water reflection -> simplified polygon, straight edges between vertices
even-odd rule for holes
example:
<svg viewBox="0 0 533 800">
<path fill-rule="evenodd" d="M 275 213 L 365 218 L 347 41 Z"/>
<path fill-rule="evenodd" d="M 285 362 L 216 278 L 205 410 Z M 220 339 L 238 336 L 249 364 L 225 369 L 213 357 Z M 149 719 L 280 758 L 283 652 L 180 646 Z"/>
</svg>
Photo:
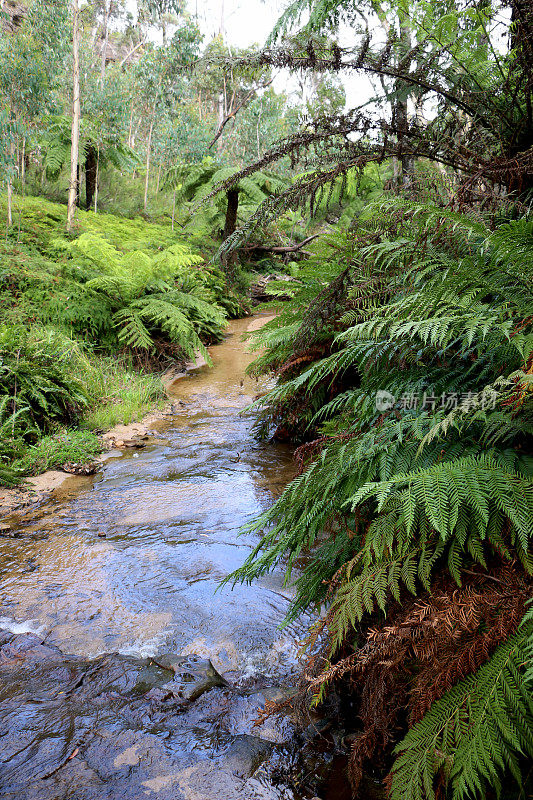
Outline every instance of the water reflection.
<svg viewBox="0 0 533 800">
<path fill-rule="evenodd" d="M 129 654 L 154 654 L 164 649 L 209 656 L 220 670 L 278 670 L 291 662 L 294 654 L 294 631 L 281 634 L 277 628 L 286 611 L 287 601 L 279 573 L 258 585 L 215 591 L 219 580 L 241 564 L 257 539 L 237 536 L 240 527 L 270 504 L 293 474 L 291 451 L 282 445 L 258 444 L 251 435 L 253 417 L 242 413 L 261 386 L 243 374 L 252 357 L 240 338 L 256 321 L 233 322 L 228 340 L 212 349 L 214 368 L 202 368 L 172 386 L 172 396 L 179 413 L 156 424 L 157 435 L 142 452 L 109 461 L 102 479 L 74 499 L 54 509 L 32 526 L 36 538 L 0 539 L 0 598 L 4 615 L 18 622 L 32 621 L 65 651 L 87 656 L 114 649 Z"/>
</svg>

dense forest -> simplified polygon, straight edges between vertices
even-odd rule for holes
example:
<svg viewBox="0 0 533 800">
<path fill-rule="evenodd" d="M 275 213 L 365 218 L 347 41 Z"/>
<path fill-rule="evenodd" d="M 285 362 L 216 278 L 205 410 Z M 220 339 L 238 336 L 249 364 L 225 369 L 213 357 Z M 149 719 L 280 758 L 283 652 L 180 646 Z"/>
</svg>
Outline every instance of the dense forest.
<svg viewBox="0 0 533 800">
<path fill-rule="evenodd" d="M 304 724 L 315 711 L 342 724 L 351 796 L 364 798 L 369 774 L 390 800 L 526 798 L 533 792 L 533 553 L 533 8 L 527 0 L 290 0 L 267 39 L 248 49 L 234 48 L 224 30 L 208 41 L 182 0 L 3 2 L 0 14 L 0 181 L 0 300 L 0 479 L 6 487 L 51 467 L 91 461 L 103 448 L 99 434 L 115 424 L 138 419 L 163 398 L 160 374 L 171 364 L 184 364 L 223 339 L 228 319 L 244 317 L 260 302 L 276 313 L 251 339 L 256 355 L 248 374 L 274 381 L 253 403 L 258 439 L 294 446 L 297 474 L 274 503 L 242 531 L 256 542 L 244 564 L 225 578 L 224 585 L 252 584 L 280 566 L 293 593 L 285 625 L 309 617 L 298 683 L 283 701 L 267 702 L 263 715 L 295 714 Z M 353 86 L 369 86 L 373 96 L 355 104 Z"/>
</svg>

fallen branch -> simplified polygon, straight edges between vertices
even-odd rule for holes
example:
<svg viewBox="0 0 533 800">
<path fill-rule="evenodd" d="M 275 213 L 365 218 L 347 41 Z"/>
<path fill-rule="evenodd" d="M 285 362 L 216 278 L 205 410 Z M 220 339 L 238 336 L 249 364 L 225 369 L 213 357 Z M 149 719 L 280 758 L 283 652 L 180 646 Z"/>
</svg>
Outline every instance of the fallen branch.
<svg viewBox="0 0 533 800">
<path fill-rule="evenodd" d="M 247 251 L 258 250 L 266 252 L 270 252 L 280 254 L 286 254 L 300 251 L 303 247 L 320 236 L 320 232 L 309 237 L 297 244 L 289 246 L 272 246 L 261 244 L 255 244 L 247 245 L 244 249 Z"/>
</svg>

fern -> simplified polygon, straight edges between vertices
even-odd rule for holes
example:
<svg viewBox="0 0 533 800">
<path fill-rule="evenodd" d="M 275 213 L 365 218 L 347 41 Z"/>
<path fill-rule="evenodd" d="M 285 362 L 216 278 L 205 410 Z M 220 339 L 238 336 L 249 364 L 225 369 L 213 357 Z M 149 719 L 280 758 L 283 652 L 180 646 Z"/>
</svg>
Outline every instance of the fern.
<svg viewBox="0 0 533 800">
<path fill-rule="evenodd" d="M 154 345 L 154 334 L 161 334 L 169 341 L 178 345 L 186 357 L 193 358 L 195 351 L 201 351 L 209 364 L 209 356 L 198 334 L 207 335 L 214 339 L 219 338 L 225 324 L 225 314 L 222 308 L 214 303 L 197 296 L 198 285 L 192 282 L 189 292 L 177 289 L 177 278 L 183 284 L 183 273 L 196 267 L 202 263 L 202 259 L 183 244 L 177 243 L 153 257 L 139 250 L 121 254 L 110 242 L 95 234 L 85 232 L 71 246 L 72 252 L 81 254 L 100 269 L 100 274 L 87 282 L 87 289 L 106 295 L 112 303 L 112 324 L 116 330 L 119 341 L 132 348 L 151 349 Z"/>
<path fill-rule="evenodd" d="M 504 643 L 479 671 L 458 684 L 433 706 L 420 723 L 414 726 L 396 748 L 396 756 L 391 777 L 391 800 L 433 800 L 435 796 L 435 779 L 440 772 L 449 787 L 452 800 L 486 796 L 487 787 L 492 786 L 501 791 L 503 774 L 509 772 L 521 786 L 520 758 L 533 758 L 533 695 L 524 682 L 524 665 L 529 657 L 527 643 L 532 631 L 530 624 Z"/>
<path fill-rule="evenodd" d="M 328 631 L 320 653 L 326 666 L 315 680 L 312 661 L 304 684 L 314 699 L 324 699 L 333 680 L 354 673 L 350 691 L 364 729 L 350 760 L 357 787 L 365 760 L 389 756 L 387 745 L 402 714 L 386 704 L 390 673 L 402 692 L 427 664 L 411 654 L 406 664 L 399 654 L 405 632 L 392 620 L 423 595 L 429 605 L 436 585 L 447 585 L 446 602 L 453 606 L 454 591 L 467 593 L 499 563 L 518 575 L 528 591 L 533 571 L 530 536 L 533 529 L 533 395 L 531 391 L 533 318 L 533 242 L 530 225 L 519 219 L 491 229 L 478 219 L 427 205 L 414 206 L 400 198 L 365 209 L 358 230 L 337 243 L 321 242 L 313 259 L 299 271 L 301 286 L 282 314 L 257 336 L 257 346 L 265 349 L 251 369 L 256 374 L 273 371 L 278 384 L 255 404 L 266 435 L 278 429 L 309 440 L 297 452 L 301 472 L 272 507 L 246 529 L 262 537 L 246 561 L 229 580 L 251 581 L 282 563 L 296 591 L 287 619 L 292 620 L 311 606 L 323 608 L 323 619 L 309 641 Z M 528 733 L 524 709 L 517 710 L 524 692 L 515 674 L 524 650 L 512 661 L 493 707 L 490 692 L 499 655 L 433 705 L 426 718 L 406 736 L 405 763 L 393 798 L 432 798 L 436 775 L 443 768 L 457 799 L 496 786 L 507 766 L 517 774 Z M 504 653 L 508 643 L 497 624 L 490 631 L 490 650 L 473 618 L 471 650 L 480 641 L 477 662 L 466 656 L 454 673 L 452 654 L 442 666 L 444 686 L 474 671 L 500 644 Z M 358 648 L 361 632 L 371 641 L 381 633 L 391 648 L 376 661 L 375 678 L 364 673 L 365 649 Z M 439 641 L 437 632 L 427 649 L 438 670 Z M 392 400 L 385 410 L 376 406 L 377 392 L 388 392 Z M 444 720 L 444 727 L 433 740 L 424 725 Z M 419 729 L 427 739 L 427 750 L 413 738 Z M 491 725 L 486 752 L 479 733 Z M 312 554 L 299 574 L 293 572 L 310 550 Z M 330 284 L 320 278 L 319 265 L 325 265 Z M 494 748 L 493 767 L 486 763 Z M 481 717 L 484 699 L 489 710 Z"/>
</svg>

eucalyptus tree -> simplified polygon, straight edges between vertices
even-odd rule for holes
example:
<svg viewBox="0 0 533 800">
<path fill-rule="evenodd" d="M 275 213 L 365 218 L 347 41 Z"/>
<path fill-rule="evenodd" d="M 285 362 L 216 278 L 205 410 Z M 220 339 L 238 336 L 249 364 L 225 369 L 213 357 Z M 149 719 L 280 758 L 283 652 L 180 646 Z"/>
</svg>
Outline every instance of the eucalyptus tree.
<svg viewBox="0 0 533 800">
<path fill-rule="evenodd" d="M 7 215 L 8 225 L 12 224 L 12 205 L 13 181 L 18 175 L 23 189 L 26 162 L 30 145 L 30 138 L 35 131 L 37 120 L 53 103 L 53 93 L 57 72 L 61 67 L 66 51 L 66 17 L 63 4 L 58 0 L 52 0 L 46 12 L 42 0 L 37 0 L 26 14 L 21 26 L 12 32 L 2 31 L 0 39 L 0 97 L 3 109 L 0 113 L 0 176 L 7 185 L 8 210 Z"/>
<path fill-rule="evenodd" d="M 72 111 L 71 141 L 70 172 L 67 213 L 67 231 L 72 229 L 77 202 L 79 179 L 79 139 L 81 108 L 80 101 L 80 75 L 79 54 L 80 40 L 79 17 L 79 0 L 71 0 L 72 4 Z"/>
<path fill-rule="evenodd" d="M 144 210 L 147 211 L 153 137 L 158 122 L 174 112 L 188 95 L 188 84 L 187 71 L 197 56 L 201 38 L 198 30 L 188 19 L 184 19 L 173 35 L 172 39 L 166 47 L 149 47 L 132 69 L 132 90 L 134 94 L 134 101 L 144 121 L 146 130 L 145 162 Z"/>
</svg>

